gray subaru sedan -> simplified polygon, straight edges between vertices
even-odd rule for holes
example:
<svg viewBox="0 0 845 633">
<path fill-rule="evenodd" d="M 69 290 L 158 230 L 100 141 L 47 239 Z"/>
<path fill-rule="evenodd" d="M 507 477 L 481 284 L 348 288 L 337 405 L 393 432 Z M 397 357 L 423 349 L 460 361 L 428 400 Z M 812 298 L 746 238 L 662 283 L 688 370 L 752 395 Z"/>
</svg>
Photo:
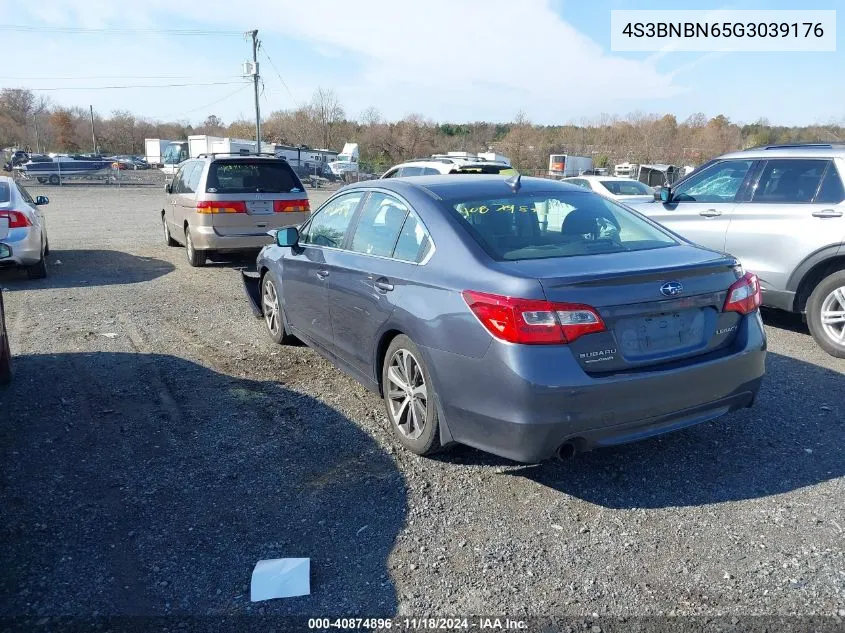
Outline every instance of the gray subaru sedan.
<svg viewBox="0 0 845 633">
<path fill-rule="evenodd" d="M 764 373 L 766 338 L 758 310 L 761 298 L 759 281 L 729 256 L 694 245 L 624 206 L 579 187 L 544 179 L 475 175 L 365 181 L 341 189 L 299 227 L 283 228 L 257 258 L 257 274 L 243 276 L 255 313 L 263 317 L 271 338 L 279 344 L 298 338 L 384 398 L 388 420 L 398 441 L 416 454 L 427 455 L 455 441 L 525 463 L 636 440 L 706 421 L 753 404 Z"/>
</svg>

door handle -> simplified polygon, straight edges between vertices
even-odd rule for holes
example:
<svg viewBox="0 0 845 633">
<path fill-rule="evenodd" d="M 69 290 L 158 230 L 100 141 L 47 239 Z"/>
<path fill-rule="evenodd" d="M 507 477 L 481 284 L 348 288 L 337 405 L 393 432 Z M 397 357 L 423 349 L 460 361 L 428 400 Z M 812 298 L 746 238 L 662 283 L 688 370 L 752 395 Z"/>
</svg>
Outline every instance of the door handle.
<svg viewBox="0 0 845 633">
<path fill-rule="evenodd" d="M 821 210 L 812 212 L 812 216 L 820 218 L 827 218 L 842 217 L 843 213 L 840 211 L 833 209 L 825 209 Z"/>
<path fill-rule="evenodd" d="M 704 217 L 717 217 L 721 215 L 723 213 L 719 210 L 715 209 L 708 209 L 703 211 L 702 212 L 701 210 L 700 215 Z"/>
<path fill-rule="evenodd" d="M 390 283 L 388 279 L 384 277 L 381 277 L 374 281 L 374 285 L 379 291 L 386 292 L 394 290 L 394 285 Z"/>
<path fill-rule="evenodd" d="M 317 277 L 322 280 L 326 279 L 329 275 L 329 271 L 325 270 L 317 270 L 316 273 Z"/>
</svg>

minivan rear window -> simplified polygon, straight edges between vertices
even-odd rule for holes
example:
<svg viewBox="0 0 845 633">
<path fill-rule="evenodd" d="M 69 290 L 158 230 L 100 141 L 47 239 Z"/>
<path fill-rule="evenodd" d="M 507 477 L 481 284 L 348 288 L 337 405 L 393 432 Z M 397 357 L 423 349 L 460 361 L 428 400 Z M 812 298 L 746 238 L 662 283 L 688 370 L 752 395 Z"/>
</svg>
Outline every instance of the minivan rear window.
<svg viewBox="0 0 845 633">
<path fill-rule="evenodd" d="M 495 260 L 520 260 L 565 257 L 651 249 L 672 246 L 678 243 L 676 239 L 638 215 L 607 199 L 586 191 L 556 191 L 547 193 L 518 194 L 504 197 L 449 202 L 450 210 L 482 248 Z"/>
<path fill-rule="evenodd" d="M 257 193 L 284 193 L 299 192 L 303 191 L 301 182 L 287 163 L 281 160 L 219 160 L 211 163 L 206 184 L 206 192 L 222 194 Z"/>
</svg>

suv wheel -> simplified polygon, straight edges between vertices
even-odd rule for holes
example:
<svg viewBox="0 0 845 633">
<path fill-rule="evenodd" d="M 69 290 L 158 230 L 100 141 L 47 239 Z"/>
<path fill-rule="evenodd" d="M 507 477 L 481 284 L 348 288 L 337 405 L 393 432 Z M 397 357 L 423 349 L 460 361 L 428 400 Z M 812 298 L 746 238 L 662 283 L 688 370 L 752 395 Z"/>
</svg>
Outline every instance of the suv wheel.
<svg viewBox="0 0 845 633">
<path fill-rule="evenodd" d="M 838 271 L 825 278 L 816 286 L 807 303 L 807 321 L 811 334 L 819 345 L 828 353 L 839 358 L 845 358 L 845 271 Z"/>
<path fill-rule="evenodd" d="M 185 233 L 185 246 L 187 258 L 191 266 L 196 267 L 201 267 L 205 265 L 206 261 L 206 253 L 203 251 L 197 251 L 194 246 L 192 238 L 190 233 L 190 229 L 186 226 Z"/>
<path fill-rule="evenodd" d="M 418 348 L 406 335 L 398 335 L 391 343 L 386 353 L 382 370 L 382 385 L 386 409 L 393 432 L 401 444 L 411 451 L 419 455 L 428 455 L 438 452 L 441 448 L 439 437 L 439 421 L 433 386 L 428 372 Z"/>
</svg>

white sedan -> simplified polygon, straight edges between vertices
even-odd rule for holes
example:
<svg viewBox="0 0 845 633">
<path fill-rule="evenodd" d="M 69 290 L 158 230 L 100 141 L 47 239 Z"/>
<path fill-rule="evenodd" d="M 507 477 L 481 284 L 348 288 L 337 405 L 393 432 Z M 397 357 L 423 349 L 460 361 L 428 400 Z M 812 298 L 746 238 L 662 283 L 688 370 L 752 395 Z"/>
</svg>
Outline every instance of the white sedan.
<svg viewBox="0 0 845 633">
<path fill-rule="evenodd" d="M 49 203 L 47 196 L 38 196 L 33 199 L 23 186 L 10 177 L 0 176 L 0 267 L 17 266 L 24 267 L 31 279 L 45 278 L 47 273 L 45 257 L 49 252 L 45 219 L 39 207 Z"/>
<path fill-rule="evenodd" d="M 635 202 L 654 201 L 654 189 L 643 183 L 633 179 L 607 176 L 577 176 L 563 179 L 563 181 L 589 189 L 601 195 L 622 201 Z"/>
</svg>

